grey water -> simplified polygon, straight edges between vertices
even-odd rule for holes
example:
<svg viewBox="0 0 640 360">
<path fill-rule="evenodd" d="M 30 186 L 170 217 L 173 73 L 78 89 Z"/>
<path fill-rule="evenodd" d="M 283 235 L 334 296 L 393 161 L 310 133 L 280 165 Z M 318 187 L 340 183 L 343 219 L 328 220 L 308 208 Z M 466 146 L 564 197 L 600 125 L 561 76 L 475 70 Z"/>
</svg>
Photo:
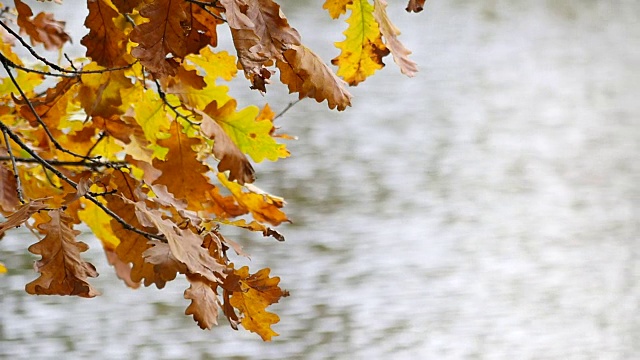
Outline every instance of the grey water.
<svg viewBox="0 0 640 360">
<path fill-rule="evenodd" d="M 423 14 L 406 14 L 403 2 L 389 2 L 390 13 L 421 71 L 412 80 L 401 75 L 390 57 L 385 68 L 353 91 L 353 107 L 339 114 L 312 100 L 301 102 L 276 121 L 283 131 L 300 138 L 287 143 L 293 157 L 273 163 L 256 164 L 259 188 L 285 197 L 292 224 L 278 228 L 288 238 L 284 243 L 241 233 L 233 235 L 252 256 L 251 268 L 271 267 L 291 296 L 270 308 L 282 318 L 273 328 L 281 335 L 268 344 L 246 331 L 233 332 L 223 318 L 213 331 L 201 331 L 183 312 L 188 303 L 181 297 L 186 284 L 178 279 L 161 291 L 154 288 L 131 290 L 118 281 L 99 250 L 99 243 L 86 234 L 83 238 L 92 248 L 86 257 L 101 274 L 93 283 L 104 294 L 94 299 L 28 296 L 23 286 L 35 277 L 27 247 L 36 240 L 27 232 L 12 232 L 0 242 L 0 259 L 10 270 L 0 277 L 0 358 L 23 359 L 43 358 L 174 359 L 639 359 L 640 355 L 640 1 L 554 1 L 429 1 Z M 316 1 L 281 1 L 290 23 L 300 31 L 303 41 L 328 61 L 338 54 L 332 43 L 342 40 L 344 21 L 332 21 Z M 241 79 L 232 83 L 232 91 L 243 105 L 270 103 L 276 111 L 295 99 L 274 83 L 265 96 L 247 94 L 248 84 Z M 85 16 L 72 16 L 68 0 L 58 14 L 66 15 L 70 26 L 80 26 Z M 74 35 L 76 45 L 82 33 Z"/>
</svg>

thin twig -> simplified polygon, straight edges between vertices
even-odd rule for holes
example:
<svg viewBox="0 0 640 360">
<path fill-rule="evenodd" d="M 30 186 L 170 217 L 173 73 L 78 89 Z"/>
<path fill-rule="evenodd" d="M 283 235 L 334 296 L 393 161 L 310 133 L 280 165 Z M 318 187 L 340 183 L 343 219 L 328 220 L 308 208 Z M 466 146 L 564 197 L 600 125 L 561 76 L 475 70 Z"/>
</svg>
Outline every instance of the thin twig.
<svg viewBox="0 0 640 360">
<path fill-rule="evenodd" d="M 289 103 L 281 112 L 276 115 L 273 119 L 274 120 L 281 117 L 282 116 L 289 110 L 294 106 L 299 103 L 302 99 L 298 99 L 294 101 Z"/>
<path fill-rule="evenodd" d="M 65 69 L 50 61 L 38 54 L 23 38 L 7 25 L 2 21 L 0 21 L 0 25 L 19 41 L 21 45 L 27 49 L 31 55 L 48 66 L 59 72 L 64 73 L 75 75 L 88 74 L 99 74 L 107 72 L 116 71 L 127 69 L 137 62 L 123 66 L 114 68 L 110 68 L 99 70 L 79 70 L 71 70 Z M 53 76 L 61 76 L 63 75 L 50 74 L 48 75 Z M 11 62 L 8 63 L 15 65 Z"/>
<path fill-rule="evenodd" d="M 94 150 L 101 141 L 105 138 L 107 134 L 103 131 L 104 132 L 101 132 L 97 140 L 96 141 L 90 148 L 87 152 L 85 156 L 88 158 L 93 150 Z"/>
<path fill-rule="evenodd" d="M 94 162 L 84 161 L 86 160 L 78 161 L 64 161 L 52 159 L 53 160 L 45 160 L 50 164 L 56 166 L 80 167 L 84 167 L 93 169 L 101 167 L 118 168 L 125 167 L 129 164 L 125 161 L 108 161 L 102 162 L 98 161 Z M 31 158 L 13 157 L 14 160 L 19 163 L 40 163 L 38 159 Z M 0 161 L 4 161 L 11 160 L 11 158 L 7 156 L 0 156 Z"/>
<path fill-rule="evenodd" d="M 12 132 L 4 123 L 0 121 L 0 129 L 5 133 L 17 144 L 32 157 L 38 160 L 39 163 L 54 174 L 60 179 L 71 185 L 75 190 L 79 185 L 72 180 L 71 180 L 52 165 L 41 157 L 21 140 L 19 136 Z M 166 242 L 166 238 L 163 236 L 150 233 L 141 230 L 131 225 L 110 209 L 89 193 L 82 195 L 92 202 L 123 226 L 127 230 L 131 231 L 150 239 L 155 239 Z"/>
<path fill-rule="evenodd" d="M 162 90 L 160 85 L 158 81 L 156 79 L 155 82 L 159 96 L 165 105 L 169 107 L 175 114 L 178 117 L 188 122 L 190 125 L 195 126 L 199 126 L 200 124 L 196 122 L 193 121 L 179 111 L 177 106 L 175 106 L 169 103 L 166 97 L 166 93 Z"/>
<path fill-rule="evenodd" d="M 25 203 L 23 195 L 21 182 L 17 168 L 16 162 L 16 158 L 14 157 L 12 149 L 10 144 L 8 135 L 4 128 L 2 130 L 9 157 L 11 161 L 14 174 L 14 177 L 16 181 L 16 189 L 19 200 L 23 204 Z"/>
</svg>

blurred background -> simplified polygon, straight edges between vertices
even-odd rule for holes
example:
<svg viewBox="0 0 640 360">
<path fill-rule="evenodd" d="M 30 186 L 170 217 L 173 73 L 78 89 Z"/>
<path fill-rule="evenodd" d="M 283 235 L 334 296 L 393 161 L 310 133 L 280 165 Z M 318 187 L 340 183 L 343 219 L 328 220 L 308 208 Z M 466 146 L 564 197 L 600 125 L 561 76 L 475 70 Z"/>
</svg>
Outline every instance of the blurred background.
<svg viewBox="0 0 640 360">
<path fill-rule="evenodd" d="M 264 344 L 256 334 L 231 330 L 223 318 L 213 331 L 202 331 L 183 313 L 188 303 L 182 296 L 186 284 L 178 279 L 161 291 L 154 288 L 131 290 L 116 278 L 100 250 L 98 241 L 85 234 L 83 240 L 93 247 L 85 258 L 97 266 L 101 276 L 92 282 L 104 295 L 94 299 L 28 296 L 23 286 L 36 277 L 32 267 L 35 258 L 25 249 L 36 240 L 29 233 L 13 231 L 0 242 L 0 258 L 10 271 L 0 277 L 0 358 L 65 358 L 220 359 L 631 359 L 640 356 L 640 41 L 640 3 L 634 0 L 474 1 L 428 1 L 422 14 L 404 13 L 405 1 L 390 1 L 389 11 L 421 71 L 412 79 L 402 76 L 389 56 L 384 69 L 353 90 L 353 107 L 340 114 L 310 99 L 299 103 L 276 122 L 282 131 L 300 137 L 287 143 L 293 157 L 275 163 L 257 163 L 258 187 L 286 198 L 293 224 L 278 228 L 288 238 L 284 243 L 239 232 L 233 235 L 252 256 L 251 269 L 270 267 L 292 295 L 270 308 L 282 318 L 273 329 L 281 335 Z M 319 1 L 281 0 L 283 10 L 306 44 L 328 61 L 339 53 L 332 43 L 343 39 L 344 19 L 332 22 Z M 277 112 L 296 98 L 275 82 L 264 97 L 250 90 L 242 77 L 230 85 L 241 105 L 269 103 Z M 80 29 L 69 52 L 80 57 L 85 10 L 68 0 L 63 6 L 39 5 L 68 20 L 68 29 Z M 221 48 L 231 49 L 228 32 L 221 26 Z"/>
</svg>

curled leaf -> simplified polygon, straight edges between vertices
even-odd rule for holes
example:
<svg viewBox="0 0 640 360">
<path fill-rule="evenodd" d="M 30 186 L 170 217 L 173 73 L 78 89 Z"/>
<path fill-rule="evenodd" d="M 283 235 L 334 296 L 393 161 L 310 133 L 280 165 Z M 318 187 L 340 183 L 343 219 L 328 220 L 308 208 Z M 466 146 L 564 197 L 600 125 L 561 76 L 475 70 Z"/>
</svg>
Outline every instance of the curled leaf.
<svg viewBox="0 0 640 360">
<path fill-rule="evenodd" d="M 48 206 L 43 202 L 46 199 L 36 199 L 29 202 L 20 206 L 17 210 L 8 216 L 5 222 L 0 224 L 0 236 L 2 236 L 6 230 L 22 225 L 25 222 L 34 214 L 39 211 L 44 209 Z"/>
<path fill-rule="evenodd" d="M 373 14 L 380 27 L 380 31 L 385 39 L 388 47 L 396 63 L 400 68 L 402 73 L 412 78 L 418 70 L 417 64 L 409 59 L 408 57 L 411 53 L 398 39 L 397 37 L 400 33 L 399 29 L 394 26 L 387 15 L 386 10 L 387 4 L 385 0 L 374 0 L 374 6 L 375 6 Z"/>
</svg>

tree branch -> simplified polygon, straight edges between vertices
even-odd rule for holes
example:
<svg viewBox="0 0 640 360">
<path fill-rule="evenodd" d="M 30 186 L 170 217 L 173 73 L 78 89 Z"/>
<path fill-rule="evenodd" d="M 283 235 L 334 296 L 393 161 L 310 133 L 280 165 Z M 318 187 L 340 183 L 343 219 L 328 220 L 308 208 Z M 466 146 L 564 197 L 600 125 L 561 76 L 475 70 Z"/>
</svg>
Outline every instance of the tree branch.
<svg viewBox="0 0 640 360">
<path fill-rule="evenodd" d="M 92 169 L 103 167 L 118 168 L 125 167 L 129 164 L 125 161 L 108 161 L 102 162 L 98 161 L 94 162 L 83 161 L 63 161 L 52 159 L 45 161 L 52 165 L 57 166 L 80 167 L 84 167 Z M 0 161 L 4 161 L 11 160 L 17 163 L 35 163 L 39 164 L 41 162 L 37 159 L 33 158 L 28 158 L 5 156 L 0 156 Z"/>
</svg>

